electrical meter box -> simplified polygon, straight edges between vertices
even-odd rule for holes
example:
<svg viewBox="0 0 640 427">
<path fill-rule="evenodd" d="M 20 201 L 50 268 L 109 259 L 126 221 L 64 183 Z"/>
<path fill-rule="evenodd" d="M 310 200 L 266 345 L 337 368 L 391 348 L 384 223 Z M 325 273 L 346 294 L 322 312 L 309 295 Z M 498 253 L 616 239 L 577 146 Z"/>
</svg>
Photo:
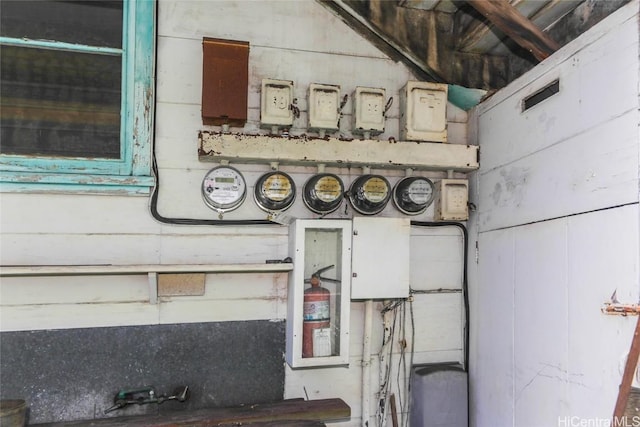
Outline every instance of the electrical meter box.
<svg viewBox="0 0 640 427">
<path fill-rule="evenodd" d="M 293 112 L 291 107 L 293 103 L 293 82 L 285 80 L 263 79 L 261 91 L 261 126 L 265 128 L 292 127 L 294 118 Z"/>
<path fill-rule="evenodd" d="M 385 120 L 385 89 L 360 87 L 356 87 L 352 97 L 354 109 L 354 125 L 353 132 L 357 134 L 369 133 L 374 135 L 379 134 L 384 132 Z"/>
<path fill-rule="evenodd" d="M 414 141 L 447 142 L 447 130 L 446 111 L 448 91 L 448 86 L 445 84 L 425 82 L 410 81 L 400 90 L 400 139 Z"/>
<path fill-rule="evenodd" d="M 309 121 L 309 128 L 313 131 L 318 131 L 320 130 L 333 132 L 339 130 L 340 108 L 340 86 L 334 85 L 328 85 L 312 83 L 309 87 L 308 107 Z"/>
<path fill-rule="evenodd" d="M 293 270 L 289 273 L 286 354 L 286 361 L 293 368 L 321 366 L 348 365 L 349 360 L 350 296 L 351 272 L 351 242 L 352 226 L 350 220 L 319 220 L 297 220 L 292 223 L 289 230 L 290 254 L 293 261 Z"/>
<path fill-rule="evenodd" d="M 443 179 L 436 183 L 435 200 L 435 220 L 448 220 L 461 221 L 468 220 L 469 215 L 468 210 L 468 180 L 464 179 Z"/>
<path fill-rule="evenodd" d="M 353 217 L 352 260 L 351 299 L 374 299 L 407 298 L 409 294 L 410 268 L 410 218 L 362 217 Z"/>
</svg>

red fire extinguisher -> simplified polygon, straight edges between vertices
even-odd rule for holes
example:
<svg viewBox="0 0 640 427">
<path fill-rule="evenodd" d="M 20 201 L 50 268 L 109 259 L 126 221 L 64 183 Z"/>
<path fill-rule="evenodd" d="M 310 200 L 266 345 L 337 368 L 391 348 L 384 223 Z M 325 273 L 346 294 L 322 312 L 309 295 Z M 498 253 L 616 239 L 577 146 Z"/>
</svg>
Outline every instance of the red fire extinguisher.
<svg viewBox="0 0 640 427">
<path fill-rule="evenodd" d="M 319 270 L 313 274 L 309 282 L 312 286 L 304 291 L 303 313 L 303 334 L 302 357 L 331 356 L 331 348 L 330 337 L 318 338 L 319 329 L 325 329 L 330 328 L 330 291 L 320 286 L 320 273 L 333 267 L 333 265 Z M 314 352 L 314 334 L 316 334 L 316 348 Z"/>
</svg>

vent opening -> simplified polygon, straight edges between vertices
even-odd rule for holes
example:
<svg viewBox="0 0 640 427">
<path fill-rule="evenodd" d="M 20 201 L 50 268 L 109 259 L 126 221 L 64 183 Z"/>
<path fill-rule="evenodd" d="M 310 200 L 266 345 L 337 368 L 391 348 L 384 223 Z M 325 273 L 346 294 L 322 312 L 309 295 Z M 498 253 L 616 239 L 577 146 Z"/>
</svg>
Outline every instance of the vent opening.
<svg viewBox="0 0 640 427">
<path fill-rule="evenodd" d="M 522 110 L 523 112 L 527 110 L 545 100 L 559 92 L 559 80 L 556 80 L 539 90 L 533 94 L 525 98 L 522 103 L 523 108 Z"/>
</svg>

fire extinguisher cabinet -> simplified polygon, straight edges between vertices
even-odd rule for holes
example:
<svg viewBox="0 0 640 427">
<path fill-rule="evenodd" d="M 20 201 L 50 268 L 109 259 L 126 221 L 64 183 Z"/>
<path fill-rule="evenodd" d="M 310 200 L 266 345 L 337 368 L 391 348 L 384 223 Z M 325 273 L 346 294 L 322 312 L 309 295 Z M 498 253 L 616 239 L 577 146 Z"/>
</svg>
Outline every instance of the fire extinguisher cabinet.
<svg viewBox="0 0 640 427">
<path fill-rule="evenodd" d="M 302 368 L 326 366 L 349 365 L 349 347 L 351 263 L 351 244 L 352 224 L 350 220 L 332 220 L 312 219 L 310 220 L 297 220 L 291 224 L 289 232 L 290 252 L 293 262 L 293 269 L 289 274 L 286 355 L 287 363 L 293 368 Z"/>
</svg>

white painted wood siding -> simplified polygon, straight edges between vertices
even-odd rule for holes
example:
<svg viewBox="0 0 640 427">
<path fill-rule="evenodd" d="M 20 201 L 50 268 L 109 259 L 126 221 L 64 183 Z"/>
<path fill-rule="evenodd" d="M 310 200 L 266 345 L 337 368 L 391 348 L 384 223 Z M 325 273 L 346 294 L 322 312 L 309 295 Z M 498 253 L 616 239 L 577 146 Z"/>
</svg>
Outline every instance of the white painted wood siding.
<svg viewBox="0 0 640 427">
<path fill-rule="evenodd" d="M 155 141 L 160 180 L 158 211 L 165 217 L 217 219 L 217 215 L 204 205 L 200 192 L 202 177 L 214 164 L 197 161 L 197 131 L 218 129 L 201 125 L 202 40 L 203 36 L 250 41 L 249 120 L 245 128 L 232 131 L 258 132 L 260 86 L 262 78 L 293 79 L 302 114 L 295 122 L 293 131 L 306 132 L 306 93 L 309 82 L 341 84 L 343 94 L 352 92 L 356 86 L 385 87 L 388 96 L 394 98 L 381 139 L 398 136 L 398 90 L 414 77 L 404 66 L 389 59 L 332 14 L 314 1 L 188 1 L 158 0 L 157 84 Z M 150 215 L 148 197 L 7 193 L 1 195 L 0 256 L 2 265 L 262 263 L 268 259 L 283 259 L 289 255 L 287 226 L 179 226 L 159 223 Z M 285 321 L 287 309 L 287 273 L 253 273 L 249 274 L 208 274 L 203 296 L 160 297 L 157 304 L 149 304 L 149 287 L 146 275 L 2 278 L 0 285 L 0 329 L 4 331 L 245 320 Z M 415 363 L 462 360 L 462 294 L 453 293 L 417 295 L 414 305 L 416 323 L 415 346 Z M 353 419 L 340 425 L 360 426 L 360 401 L 363 315 L 363 303 L 352 303 L 350 367 L 295 371 L 287 369 L 285 397 L 302 397 L 306 387 L 309 397 L 342 397 L 351 407 Z M 412 229 L 411 281 L 416 290 L 461 289 L 462 271 L 462 240 L 457 229 Z M 467 113 L 448 104 L 448 130 L 450 144 L 467 144 Z M 249 198 L 240 209 L 226 215 L 224 219 L 264 219 L 266 215 Z M 241 165 L 251 192 L 254 181 L 269 169 L 269 165 Z M 300 189 L 315 168 L 295 167 L 287 169 Z M 352 100 L 348 100 L 341 123 L 341 135 L 350 136 Z M 347 186 L 362 173 L 361 169 L 326 169 L 340 174 Z M 382 326 L 377 305 L 374 326 L 374 353 L 381 346 Z M 299 217 L 314 218 L 299 199 L 288 213 Z M 405 175 L 404 170 L 384 171 L 392 185 Z M 433 220 L 433 207 L 414 219 L 425 221 Z M 332 217 L 345 218 L 354 213 L 341 207 Z M 400 215 L 390 203 L 381 216 Z M 378 388 L 377 365 L 373 368 L 372 392 Z M 434 179 L 445 176 L 443 172 L 424 173 Z"/>
<path fill-rule="evenodd" d="M 638 153 L 638 136 L 635 128 L 638 118 L 637 82 L 638 78 L 638 41 L 636 19 L 627 17 L 626 22 L 621 19 L 615 32 L 601 26 L 575 43 L 562 49 L 551 58 L 478 107 L 479 122 L 478 136 L 481 146 L 483 187 L 478 201 L 480 227 L 482 231 L 638 201 L 637 171 Z M 560 92 L 522 113 L 522 100 L 555 79 L 560 79 Z"/>
<path fill-rule="evenodd" d="M 470 271 L 472 293 L 471 398 L 472 427 L 512 426 L 525 427 L 554 426 L 566 421 L 593 425 L 610 421 L 621 380 L 624 358 L 631 343 L 636 318 L 603 315 L 600 309 L 616 289 L 620 302 L 637 303 L 640 287 L 640 212 L 638 208 L 639 144 L 638 84 L 640 68 L 638 58 L 638 0 L 627 5 L 477 108 L 471 115 L 470 135 L 480 143 L 482 167 L 471 179 L 471 199 L 480 209 L 471 217 L 473 245 L 478 244 L 478 263 Z M 522 113 L 521 99 L 559 77 L 561 92 Z"/>
</svg>

